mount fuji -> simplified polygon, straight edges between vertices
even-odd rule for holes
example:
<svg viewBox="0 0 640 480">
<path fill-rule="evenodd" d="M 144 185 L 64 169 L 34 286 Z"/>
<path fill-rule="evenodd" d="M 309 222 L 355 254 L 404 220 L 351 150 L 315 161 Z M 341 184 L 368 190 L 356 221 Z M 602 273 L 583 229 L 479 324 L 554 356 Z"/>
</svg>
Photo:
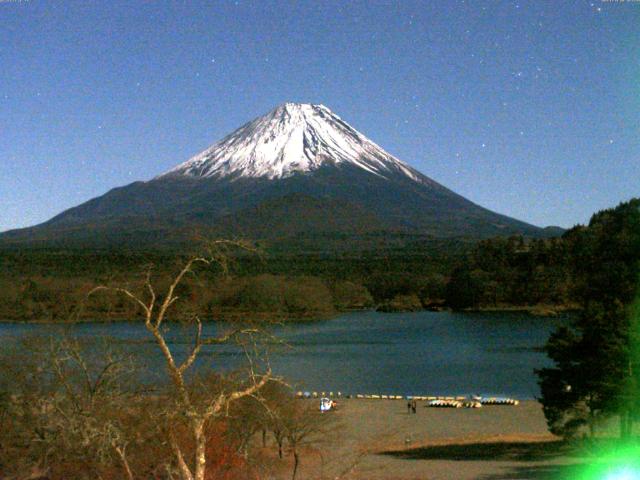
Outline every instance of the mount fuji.
<svg viewBox="0 0 640 480">
<path fill-rule="evenodd" d="M 274 241 L 299 237 L 334 235 L 358 236 L 376 234 L 413 234 L 439 238 L 462 237 L 475 238 L 519 234 L 536 237 L 549 236 L 555 233 L 485 209 L 446 188 L 385 151 L 323 105 L 286 103 L 241 127 L 199 154 L 161 175 L 114 189 L 101 196 L 63 212 L 43 224 L 0 234 L 0 244 L 104 245 L 148 246 L 188 241 L 196 233 L 209 236 L 237 236 Z"/>
</svg>

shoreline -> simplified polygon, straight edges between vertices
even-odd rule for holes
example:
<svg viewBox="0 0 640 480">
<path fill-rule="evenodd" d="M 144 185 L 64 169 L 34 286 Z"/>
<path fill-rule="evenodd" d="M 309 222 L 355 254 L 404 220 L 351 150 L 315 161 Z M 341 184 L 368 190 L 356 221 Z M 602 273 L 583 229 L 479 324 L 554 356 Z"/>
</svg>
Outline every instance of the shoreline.
<svg viewBox="0 0 640 480">
<path fill-rule="evenodd" d="M 346 314 L 366 312 L 374 312 L 382 314 L 394 314 L 428 312 L 435 313 L 447 312 L 468 314 L 483 313 L 526 313 L 533 317 L 556 317 L 561 315 L 581 311 L 576 305 L 564 305 L 560 306 L 546 305 L 525 306 L 513 305 L 507 306 L 472 308 L 458 310 L 447 308 L 437 309 L 425 308 L 418 310 L 380 311 L 377 307 L 362 309 L 353 309 L 338 311 L 334 313 L 300 317 L 292 317 L 282 316 L 278 319 L 278 314 L 269 312 L 226 313 L 217 318 L 203 318 L 203 323 L 221 323 L 228 322 L 232 323 L 236 319 L 242 316 L 253 317 L 254 321 L 274 324 L 302 324 L 332 320 Z M 105 324 L 138 321 L 131 318 L 115 315 L 117 316 L 91 319 L 83 319 L 71 321 L 12 319 L 0 319 L 0 324 L 49 325 L 100 324 Z M 179 322 L 179 320 L 168 320 L 168 322 Z"/>
</svg>

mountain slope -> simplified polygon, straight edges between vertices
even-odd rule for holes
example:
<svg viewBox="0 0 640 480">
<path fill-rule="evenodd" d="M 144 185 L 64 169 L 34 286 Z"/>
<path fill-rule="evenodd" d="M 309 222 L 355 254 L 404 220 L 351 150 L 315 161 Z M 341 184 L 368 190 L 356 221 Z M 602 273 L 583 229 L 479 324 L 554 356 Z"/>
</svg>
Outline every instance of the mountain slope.
<svg viewBox="0 0 640 480">
<path fill-rule="evenodd" d="M 532 236 L 548 236 L 543 229 L 484 209 L 434 181 L 389 154 L 323 106 L 287 103 L 248 123 L 190 160 L 147 182 L 137 182 L 116 189 L 62 213 L 39 226 L 3 233 L 0 238 L 3 243 L 120 244 L 143 245 L 185 241 L 196 232 L 209 235 L 241 235 L 258 239 L 280 239 L 295 235 L 333 232 L 356 236 L 376 232 L 419 234 L 443 238 L 463 236 L 477 238 L 498 235 L 522 234 Z"/>
</svg>

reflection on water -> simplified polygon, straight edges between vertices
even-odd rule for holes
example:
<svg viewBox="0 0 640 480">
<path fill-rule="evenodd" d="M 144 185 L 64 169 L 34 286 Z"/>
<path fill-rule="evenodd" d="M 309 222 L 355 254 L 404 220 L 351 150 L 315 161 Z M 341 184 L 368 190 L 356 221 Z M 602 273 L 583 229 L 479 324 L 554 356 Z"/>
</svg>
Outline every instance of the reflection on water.
<svg viewBox="0 0 640 480">
<path fill-rule="evenodd" d="M 325 321 L 274 327 L 272 333 L 285 343 L 269 346 L 270 362 L 275 373 L 285 377 L 300 389 L 352 393 L 428 394 L 447 395 L 475 393 L 508 395 L 523 398 L 533 398 L 539 394 L 533 369 L 547 365 L 548 361 L 540 349 L 559 320 L 516 313 L 481 313 L 465 314 L 445 312 L 390 313 L 358 312 Z M 81 324 L 66 328 L 46 325 L 0 324 L 0 334 L 6 342 L 26 335 L 59 333 L 61 330 L 86 339 L 109 337 L 124 349 L 135 353 L 147 366 L 147 380 L 162 375 L 162 360 L 143 325 L 136 322 L 116 323 Z M 239 349 L 229 346 L 207 346 L 202 353 L 199 366 L 212 365 L 228 370 L 241 365 L 244 357 Z M 187 353 L 194 331 L 183 326 L 172 326 L 167 329 L 168 340 L 179 356 Z M 205 325 L 206 334 L 214 334 L 223 330 L 225 325 Z"/>
</svg>

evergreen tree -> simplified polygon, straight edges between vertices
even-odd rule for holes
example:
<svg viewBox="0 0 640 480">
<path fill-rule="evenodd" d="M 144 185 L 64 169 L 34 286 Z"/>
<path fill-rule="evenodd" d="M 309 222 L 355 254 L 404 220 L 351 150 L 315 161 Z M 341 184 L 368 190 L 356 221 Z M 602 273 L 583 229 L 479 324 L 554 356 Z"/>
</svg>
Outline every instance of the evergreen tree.
<svg viewBox="0 0 640 480">
<path fill-rule="evenodd" d="M 621 436 L 629 436 L 634 415 L 637 410 L 638 384 L 640 369 L 635 351 L 638 340 L 637 310 L 635 301 L 640 270 L 640 199 L 634 199 L 615 208 L 597 213 L 592 218 L 588 227 L 576 227 L 564 235 L 571 257 L 575 294 L 583 308 L 571 326 L 558 329 L 550 338 L 545 350 L 556 366 L 537 371 L 542 395 L 541 399 L 549 427 L 553 433 L 570 436 L 578 432 L 581 426 L 588 425 L 593 434 L 594 423 L 599 416 L 620 415 Z"/>
</svg>

